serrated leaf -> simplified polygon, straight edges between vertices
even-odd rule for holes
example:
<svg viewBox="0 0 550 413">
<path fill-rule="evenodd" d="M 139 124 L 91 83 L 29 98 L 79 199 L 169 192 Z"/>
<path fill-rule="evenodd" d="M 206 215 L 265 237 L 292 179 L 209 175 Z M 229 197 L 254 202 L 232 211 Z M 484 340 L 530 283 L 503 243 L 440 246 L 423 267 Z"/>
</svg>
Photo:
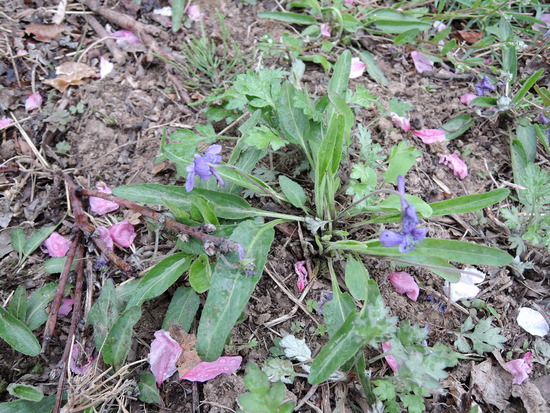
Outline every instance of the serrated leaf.
<svg viewBox="0 0 550 413">
<path fill-rule="evenodd" d="M 121 367 L 125 361 L 130 349 L 132 341 L 133 327 L 139 320 L 141 316 L 141 308 L 136 306 L 129 308 L 121 314 L 113 325 L 108 334 L 102 351 L 104 362 L 117 368 Z"/>
<path fill-rule="evenodd" d="M 101 349 L 109 331 L 117 319 L 123 306 L 123 302 L 119 297 L 111 279 L 108 279 L 104 284 L 100 295 L 88 313 L 88 323 L 94 326 L 94 341 L 97 349 Z"/>
<path fill-rule="evenodd" d="M 212 276 L 212 272 L 208 258 L 205 254 L 201 254 L 191 265 L 189 271 L 189 281 L 194 290 L 198 293 L 202 293 L 206 291 L 210 288 L 211 280 Z"/>
<path fill-rule="evenodd" d="M 164 293 L 189 267 L 190 261 L 186 253 L 176 253 L 164 259 L 153 267 L 141 280 L 136 290 L 128 302 L 126 308 L 130 308 L 136 306 L 140 307 L 143 303 Z"/>
<path fill-rule="evenodd" d="M 288 199 L 290 203 L 294 206 L 298 208 L 304 208 L 306 200 L 306 196 L 305 192 L 299 184 L 286 177 L 287 176 L 279 175 L 279 183 L 282 191 Z"/>
<path fill-rule="evenodd" d="M 275 382 L 280 381 L 287 384 L 291 384 L 296 376 L 296 372 L 294 371 L 293 364 L 290 360 L 285 359 L 273 358 L 268 358 L 264 363 L 262 369 L 267 375 L 269 382 Z"/>
<path fill-rule="evenodd" d="M 297 339 L 294 335 L 288 334 L 280 340 L 279 345 L 284 351 L 286 357 L 290 359 L 295 359 L 300 362 L 305 362 L 311 360 L 311 351 L 305 342 L 305 339 Z"/>
<path fill-rule="evenodd" d="M 139 394 L 139 399 L 143 402 L 153 404 L 160 404 L 161 400 L 158 388 L 156 384 L 155 378 L 151 372 L 147 371 L 142 371 L 140 374 L 140 381 L 138 382 Z"/>
<path fill-rule="evenodd" d="M 11 300 L 7 309 L 9 313 L 10 313 L 15 317 L 24 323 L 26 320 L 26 315 L 27 303 L 26 290 L 23 284 L 20 284 L 13 295 Z"/>
<path fill-rule="evenodd" d="M 35 292 L 27 301 L 26 317 L 25 322 L 28 328 L 32 331 L 39 327 L 47 321 L 48 315 L 45 310 L 48 304 L 53 300 L 57 287 L 57 283 L 48 283 Z"/>
<path fill-rule="evenodd" d="M 278 132 L 273 130 L 269 128 L 265 125 L 261 125 L 249 130 L 245 134 L 242 139 L 247 145 L 252 146 L 258 149 L 264 149 L 270 147 L 275 151 L 285 146 L 287 143 L 279 134 Z"/>
<path fill-rule="evenodd" d="M 181 286 L 175 292 L 173 296 L 163 322 L 162 328 L 168 331 L 171 323 L 174 323 L 180 325 L 184 331 L 188 332 L 193 322 L 200 304 L 200 298 L 194 291 L 192 288 Z"/>
<path fill-rule="evenodd" d="M 6 310 L 0 307 L 0 337 L 18 352 L 31 356 L 35 356 L 39 354 L 41 350 L 41 346 L 36 338 L 32 333 L 32 331 L 19 320 L 12 315 Z"/>
<path fill-rule="evenodd" d="M 41 401 L 44 397 L 44 394 L 37 388 L 33 386 L 21 384 L 12 383 L 6 388 L 9 394 L 16 397 L 20 399 L 37 402 Z"/>
</svg>

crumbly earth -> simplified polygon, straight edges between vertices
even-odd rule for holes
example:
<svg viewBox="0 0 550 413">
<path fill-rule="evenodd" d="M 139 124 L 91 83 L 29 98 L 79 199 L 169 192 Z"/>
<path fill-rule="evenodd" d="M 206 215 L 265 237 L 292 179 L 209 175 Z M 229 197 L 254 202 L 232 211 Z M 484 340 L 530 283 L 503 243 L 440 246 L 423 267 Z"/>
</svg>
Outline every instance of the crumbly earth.
<svg viewBox="0 0 550 413">
<path fill-rule="evenodd" d="M 181 73 L 146 52 L 144 45 L 126 51 L 126 59 L 105 79 L 89 78 L 62 93 L 45 84 L 59 62 L 74 59 L 78 44 L 86 53 L 77 55 L 81 62 L 98 68 L 100 55 L 114 60 L 101 38 L 77 11 L 88 10 L 77 2 L 69 2 L 63 26 L 65 30 L 50 41 L 38 41 L 24 30 L 30 23 L 50 23 L 56 7 L 42 0 L 5 0 L 0 22 L 4 34 L 0 39 L 0 118 L 13 114 L 48 164 L 41 164 L 19 130 L 14 127 L 0 131 L 2 166 L 14 166 L 0 171 L 0 185 L 4 196 L 0 201 L 0 301 L 4 307 L 19 284 L 26 286 L 27 295 L 58 276 L 46 274 L 40 266 L 47 256 L 37 250 L 19 272 L 14 270 L 18 257 L 10 246 L 9 230 L 20 227 L 29 232 L 45 226 L 61 223 L 58 232 L 68 235 L 73 221 L 68 211 L 62 173 L 70 173 L 83 188 L 92 188 L 100 180 L 112 187 L 147 182 L 184 185 L 170 161 L 158 160 L 161 138 L 179 128 L 190 129 L 206 120 L 202 112 L 206 105 L 191 105 L 209 94 L 210 88 L 186 86 Z M 315 332 L 323 317 L 303 310 L 307 300 L 317 301 L 324 290 L 331 290 L 330 278 L 324 269 L 314 280 L 300 307 L 291 298 L 299 299 L 293 265 L 305 255 L 292 232 L 298 229 L 290 225 L 290 231 L 277 231 L 263 276 L 245 310 L 245 320 L 234 328 L 229 347 L 244 360 L 235 376 L 221 376 L 204 384 L 169 381 L 160 388 L 161 405 L 144 405 L 131 393 L 121 396 L 111 407 L 123 404 L 128 411 L 227 412 L 237 410 L 236 397 L 245 391 L 243 379 L 247 362 L 262 363 L 269 355 L 275 339 L 290 333 L 305 339 L 315 355 L 328 340 Z M 407 176 L 407 191 L 428 202 L 491 190 L 513 181 L 509 154 L 507 120 L 479 119 L 466 134 L 443 145 L 428 146 L 396 128 L 374 108 L 357 111 L 357 123 L 371 129 L 373 140 L 386 148 L 406 139 L 423 151 L 420 160 Z M 362 46 L 371 52 L 390 83 L 384 88 L 366 76 L 351 81 L 351 88 L 361 84 L 387 104 L 392 97 L 412 104 L 411 122 L 415 129 L 438 127 L 452 117 L 470 110 L 458 100 L 460 95 L 472 92 L 474 80 L 441 80 L 419 75 L 414 69 L 406 46 L 396 46 L 361 33 Z M 424 270 L 408 269 L 422 287 L 417 303 L 394 291 L 386 277 L 394 269 L 386 262 L 369 258 L 365 262 L 371 277 L 379 283 L 383 297 L 399 320 L 427 326 L 430 342 L 452 343 L 469 310 L 446 301 L 443 292 L 443 280 Z M 516 325 L 517 309 L 530 300 L 544 305 L 549 296 L 549 257 L 544 249 L 531 248 L 528 258 L 535 266 L 520 276 L 505 268 L 482 268 L 489 276 L 479 296 L 501 316 L 496 322 L 508 340 L 500 354 L 517 351 L 534 339 Z M 493 377 L 510 384 L 511 376 L 500 367 L 498 359 L 487 353 L 485 359 L 466 359 L 450 370 L 441 390 L 426 401 L 430 412 L 467 412 L 466 406 L 475 401 L 485 411 L 544 412 L 545 406 L 527 407 L 529 396 L 508 389 L 497 396 L 480 383 L 488 378 L 479 364 L 489 362 Z M 226 26 L 251 66 L 284 67 L 287 63 L 281 56 L 260 60 L 254 48 L 266 32 L 276 39 L 294 28 L 256 18 L 259 11 L 281 10 L 277 1 L 258 1 L 256 6 L 235 0 L 202 0 L 207 35 L 219 40 L 222 33 L 215 12 L 224 16 Z M 36 358 L 21 356 L 0 339 L 0 401 L 14 400 L 4 388 L 14 382 L 36 385 L 46 394 L 55 394 L 57 384 L 56 365 L 62 355 L 70 319 L 61 317 L 48 352 Z M 447 239 L 462 239 L 507 249 L 507 228 L 502 224 L 498 207 L 514 204 L 509 200 L 476 213 L 426 220 L 430 236 Z M 287 387 L 287 398 L 299 402 L 301 412 L 338 411 L 368 411 L 359 386 L 353 380 L 319 388 L 310 395 L 311 386 L 300 377 Z M 140 7 L 131 0 L 106 0 L 101 3 L 161 30 L 156 41 L 177 56 L 184 41 L 200 31 L 196 22 L 174 34 L 165 25 L 168 19 L 153 15 L 152 10 L 169 4 L 163 0 L 143 0 Z M 142 319 L 137 326 L 128 363 L 145 358 L 154 332 L 159 329 L 174 290 L 187 282 L 182 278 L 168 292 L 144 306 Z M 136 250 L 119 251 L 121 256 L 143 271 L 153 265 L 155 237 L 144 220 L 139 220 Z M 438 162 L 438 154 L 462 153 L 469 166 L 469 178 L 460 180 Z M 89 264 L 87 311 L 106 277 L 120 283 L 125 280 L 114 267 L 101 277 Z M 327 90 L 328 78 L 320 66 L 308 63 L 304 79 L 310 92 Z M 25 113 L 24 100 L 33 91 L 39 91 L 44 98 L 44 108 Z M 530 377 L 540 390 L 548 387 L 549 377 L 538 364 Z M 174 239 L 160 239 L 156 260 L 172 250 Z M 379 361 L 370 366 L 374 377 L 389 373 L 386 364 Z M 91 329 L 82 325 L 77 334 L 79 340 L 91 343 Z M 293 161 L 283 157 L 280 163 L 292 174 Z M 77 111 L 60 119 L 54 113 L 60 109 Z M 139 366 L 130 377 L 135 380 L 146 364 Z M 115 24 L 95 15 L 102 26 Z M 20 59 L 12 56 L 25 49 L 28 54 Z M 224 122 L 214 125 L 218 133 L 227 126 Z M 371 348 L 367 360 L 380 354 Z M 340 278 L 343 273 L 343 266 L 335 268 Z M 444 312 L 435 300 L 447 304 Z M 548 404 L 548 391 L 541 391 Z M 239 133 L 233 127 L 226 134 Z M 336 52 L 327 57 L 334 62 Z M 477 315 L 488 316 L 484 309 Z"/>
</svg>

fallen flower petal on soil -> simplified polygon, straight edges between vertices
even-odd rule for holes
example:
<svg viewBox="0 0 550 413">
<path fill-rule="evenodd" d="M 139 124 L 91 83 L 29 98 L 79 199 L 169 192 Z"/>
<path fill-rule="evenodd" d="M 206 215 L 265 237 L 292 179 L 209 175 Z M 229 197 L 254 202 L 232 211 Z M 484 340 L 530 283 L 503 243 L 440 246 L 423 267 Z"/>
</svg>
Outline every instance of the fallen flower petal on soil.
<svg viewBox="0 0 550 413">
<path fill-rule="evenodd" d="M 124 220 L 116 224 L 109 228 L 109 232 L 111 237 L 116 244 L 122 247 L 129 247 L 133 242 L 136 236 L 134 228 L 128 221 Z"/>
<path fill-rule="evenodd" d="M 539 312 L 530 308 L 522 307 L 519 311 L 517 319 L 517 322 L 519 326 L 532 335 L 544 337 L 549 332 L 550 328 L 543 315 Z"/>
<path fill-rule="evenodd" d="M 329 38 L 331 36 L 330 31 L 331 28 L 330 27 L 327 23 L 323 23 L 320 27 L 320 32 L 321 36 L 325 38 Z"/>
<path fill-rule="evenodd" d="M 512 360 L 506 363 L 506 365 L 510 372 L 514 377 L 513 384 L 521 385 L 527 378 L 528 380 L 528 376 L 531 372 L 533 367 L 533 356 L 531 352 L 528 352 L 524 354 L 523 358 L 519 359 Z"/>
<path fill-rule="evenodd" d="M 96 231 L 97 230 L 100 236 L 100 239 L 104 241 L 108 248 L 112 251 L 114 250 L 114 242 L 112 238 L 111 237 L 110 232 L 107 228 L 101 227 L 97 227 Z"/>
<path fill-rule="evenodd" d="M 308 274 L 307 270 L 305 266 L 305 261 L 299 261 L 294 264 L 294 268 L 295 272 L 298 276 L 297 286 L 300 293 L 302 292 L 304 288 L 308 285 Z"/>
<path fill-rule="evenodd" d="M 40 108 L 42 105 L 43 99 L 38 91 L 37 93 L 33 93 L 26 99 L 25 104 L 25 111 L 29 111 Z"/>
<path fill-rule="evenodd" d="M 113 202 L 96 197 L 90 197 L 89 199 L 90 209 L 95 213 L 99 215 L 103 215 L 109 212 L 116 211 L 119 207 L 119 205 Z M 107 194 L 111 194 L 112 192 L 110 188 L 106 184 L 102 182 L 98 182 L 96 185 L 96 189 L 100 192 Z"/>
<path fill-rule="evenodd" d="M 69 249 L 70 245 L 70 241 L 56 232 L 54 232 L 44 241 L 43 246 L 45 248 L 44 252 L 48 253 L 52 257 L 64 257 Z"/>
<path fill-rule="evenodd" d="M 141 43 L 141 41 L 138 36 L 133 33 L 132 31 L 126 30 L 121 30 L 114 32 L 110 35 L 116 38 L 116 43 L 123 46 L 126 45 L 136 45 Z"/>
<path fill-rule="evenodd" d="M 172 15 L 172 10 L 171 6 L 166 6 L 158 9 L 154 9 L 153 12 L 155 14 L 167 17 L 171 17 Z"/>
<path fill-rule="evenodd" d="M 0 120 L 0 128 L 3 128 L 8 126 L 13 123 L 13 120 L 10 118 L 5 118 Z"/>
<path fill-rule="evenodd" d="M 433 26 L 437 31 L 438 33 L 442 31 L 448 27 L 442 22 L 438 20 L 436 20 L 435 22 L 434 20 Z"/>
<path fill-rule="evenodd" d="M 540 31 L 546 31 L 550 29 L 550 14 L 546 13 L 547 14 L 543 14 L 538 18 L 546 24 L 535 23 L 533 26 L 533 30 Z"/>
<path fill-rule="evenodd" d="M 78 344 L 74 344 L 72 348 L 71 354 L 70 365 L 70 370 L 75 374 L 82 375 L 86 374 L 88 369 L 95 359 L 91 356 L 87 358 L 87 363 L 79 366 L 77 363 L 80 355 L 80 347 Z"/>
<path fill-rule="evenodd" d="M 447 166 L 453 170 L 454 175 L 459 177 L 461 180 L 465 179 L 468 175 L 468 168 L 466 164 L 455 154 L 449 155 L 440 155 L 439 162 Z"/>
<path fill-rule="evenodd" d="M 351 62 L 350 79 L 357 78 L 363 75 L 363 73 L 366 67 L 366 63 L 362 62 L 359 57 L 354 57 Z"/>
<path fill-rule="evenodd" d="M 397 292 L 402 294 L 406 294 L 408 298 L 414 301 L 417 301 L 419 294 L 419 286 L 411 275 L 405 272 L 395 272 L 388 275 L 388 277 L 392 285 Z"/>
<path fill-rule="evenodd" d="M 465 94 L 461 96 L 460 97 L 460 102 L 467 105 L 470 105 L 470 102 L 478 96 L 474 94 Z"/>
<path fill-rule="evenodd" d="M 459 282 L 455 283 L 445 282 L 444 289 L 445 292 L 453 302 L 474 298 L 481 290 L 475 285 L 484 281 L 486 275 L 480 271 L 474 268 L 465 268 L 461 275 Z"/>
<path fill-rule="evenodd" d="M 189 19 L 193 21 L 201 21 L 204 17 L 204 13 L 201 13 L 199 7 L 196 5 L 192 5 L 188 7 L 187 12 Z"/>
<path fill-rule="evenodd" d="M 66 316 L 72 311 L 73 305 L 75 301 L 74 299 L 62 299 L 62 303 L 60 307 L 59 306 L 58 315 L 60 317 L 64 317 Z"/>
<path fill-rule="evenodd" d="M 391 369 L 392 371 L 397 372 L 398 370 L 398 363 L 396 359 L 393 355 L 388 355 L 384 357 L 388 365 Z M 382 342 L 382 348 L 383 352 L 388 352 L 391 348 L 391 344 L 388 342 Z"/>
<path fill-rule="evenodd" d="M 393 112 L 391 112 L 390 115 L 395 126 L 405 131 L 410 131 L 411 127 L 410 126 L 410 122 L 408 118 L 403 116 L 400 116 Z"/>
<path fill-rule="evenodd" d="M 242 356 L 235 356 L 233 357 L 221 357 L 217 360 L 213 362 L 202 362 L 193 368 L 180 378 L 180 380 L 186 380 L 200 382 L 204 382 L 212 379 L 221 374 L 231 374 L 238 369 L 242 362 Z"/>
<path fill-rule="evenodd" d="M 412 59 L 416 69 L 418 73 L 421 73 L 425 71 L 432 72 L 433 70 L 433 65 L 434 63 L 430 60 L 422 53 L 418 51 L 412 51 L 411 54 Z"/>
<path fill-rule="evenodd" d="M 155 338 L 151 344 L 150 352 L 148 356 L 150 364 L 150 369 L 156 380 L 158 387 L 164 381 L 174 374 L 177 370 L 176 364 L 182 352 L 180 344 L 171 337 L 169 332 L 164 330 L 159 330 L 154 333 Z"/>
<path fill-rule="evenodd" d="M 100 59 L 100 70 L 99 77 L 102 78 L 106 77 L 109 74 L 113 71 L 114 65 L 114 64 L 108 61 L 105 57 L 101 56 Z"/>
<path fill-rule="evenodd" d="M 413 131 L 411 132 L 422 139 L 423 143 L 427 144 L 431 144 L 444 141 L 446 138 L 445 131 L 437 129 L 422 129 L 424 130 Z"/>
</svg>

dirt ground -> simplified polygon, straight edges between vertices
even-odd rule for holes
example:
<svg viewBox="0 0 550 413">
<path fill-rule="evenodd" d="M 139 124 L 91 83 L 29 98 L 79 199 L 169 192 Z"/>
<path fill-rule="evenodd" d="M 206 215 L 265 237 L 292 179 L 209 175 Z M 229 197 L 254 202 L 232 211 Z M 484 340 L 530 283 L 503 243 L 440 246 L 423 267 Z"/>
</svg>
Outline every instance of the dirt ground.
<svg viewBox="0 0 550 413">
<path fill-rule="evenodd" d="M 58 5 L 44 0 L 5 0 L 0 18 L 0 118 L 13 115 L 48 164 L 40 161 L 17 127 L 0 130 L 0 187 L 4 195 L 0 201 L 0 301 L 4 306 L 18 285 L 25 285 L 28 294 L 59 276 L 44 273 L 40 265 L 48 256 L 38 251 L 29 258 L 22 271 L 13 272 L 18 257 L 9 244 L 10 229 L 20 227 L 29 231 L 62 222 L 58 232 L 69 235 L 72 219 L 67 213 L 66 192 L 61 173 L 70 173 L 81 187 L 92 188 L 99 180 L 111 187 L 140 183 L 185 184 L 169 162 L 156 163 L 163 134 L 205 122 L 204 105 L 188 106 L 209 94 L 209 89 L 185 86 L 178 71 L 147 53 L 153 43 L 123 49 L 125 56 L 106 79 L 88 78 L 62 93 L 43 82 L 52 77 L 59 62 L 74 59 L 79 41 L 87 52 L 77 55 L 80 61 L 98 69 L 100 55 L 114 61 L 113 53 L 100 38 L 80 11 L 90 10 L 78 2 L 69 2 L 61 33 L 48 41 L 41 41 L 24 30 L 31 23 L 49 23 Z M 278 230 L 266 269 L 245 311 L 247 318 L 234 328 L 230 344 L 243 359 L 242 368 L 233 376 L 223 375 L 203 384 L 169 381 L 161 387 L 162 407 L 142 403 L 130 393 L 124 396 L 126 410 L 192 412 L 198 399 L 203 412 L 227 412 L 237 410 L 236 397 L 244 391 L 244 367 L 249 360 L 260 364 L 268 357 L 275 338 L 291 333 L 306 340 L 315 355 L 328 339 L 314 333 L 323 316 L 303 310 L 308 299 L 318 300 L 322 292 L 331 288 L 328 273 L 317 277 L 300 307 L 292 299 L 299 299 L 293 265 L 303 257 L 299 241 Z M 451 140 L 447 146 L 427 145 L 414 141 L 424 154 L 407 177 L 407 191 L 429 202 L 492 190 L 513 181 L 506 121 L 479 120 L 459 139 Z M 367 47 L 390 83 L 386 89 L 366 76 L 351 81 L 351 89 L 360 84 L 387 102 L 394 97 L 412 104 L 411 122 L 415 129 L 434 128 L 469 109 L 458 100 L 461 95 L 472 92 L 474 80 L 442 80 L 417 74 L 406 48 L 364 35 L 363 47 Z M 497 356 L 487 355 L 485 359 L 474 358 L 460 361 L 443 384 L 443 389 L 427 400 L 429 412 L 462 412 L 457 400 L 475 400 L 485 412 L 544 412 L 527 404 L 530 398 L 511 387 L 510 375 L 502 369 Z M 530 248 L 528 258 L 535 266 L 519 277 L 506 268 L 479 268 L 490 275 L 479 296 L 501 316 L 496 322 L 508 340 L 501 355 L 520 349 L 533 338 L 516 324 L 517 311 L 527 300 L 547 304 L 550 293 L 548 282 L 550 259 L 545 249 Z M 394 291 L 386 276 L 393 270 L 387 262 L 372 259 L 365 261 L 371 276 L 378 282 L 384 298 L 398 320 L 429 326 L 429 340 L 452 344 L 469 311 L 444 299 L 442 279 L 422 270 L 410 270 L 422 288 L 417 303 Z M 258 1 L 257 6 L 230 0 L 206 0 L 201 3 L 207 31 L 212 37 L 221 36 L 215 10 L 222 14 L 234 40 L 238 43 L 252 68 L 257 64 L 256 44 L 266 32 L 277 38 L 293 28 L 257 18 L 257 12 L 278 10 L 276 1 Z M 21 356 L 0 339 L 0 401 L 14 400 L 4 388 L 10 383 L 20 382 L 39 386 L 47 396 L 57 391 L 56 365 L 63 353 L 69 318 L 60 320 L 48 352 L 36 358 Z M 513 202 L 508 200 L 485 210 L 481 215 L 469 214 L 426 221 L 430 237 L 469 240 L 507 250 L 507 228 L 502 224 L 498 208 Z M 298 412 L 331 412 L 342 398 L 347 401 L 339 411 L 368 411 L 357 381 L 320 386 L 312 392 L 306 380 L 299 378 L 286 388 L 289 398 L 301 403 Z M 162 0 L 143 0 L 141 7 L 131 0 L 105 1 L 101 3 L 159 30 L 152 40 L 160 50 L 178 54 L 187 36 L 198 33 L 196 24 L 173 34 L 152 10 L 169 4 Z M 154 332 L 159 329 L 174 289 L 186 283 L 183 279 L 161 297 L 145 305 L 141 322 L 136 326 L 135 342 L 128 362 L 146 358 Z M 389 119 L 379 119 L 375 108 L 359 111 L 356 122 L 370 128 L 374 141 L 387 148 L 403 139 L 413 140 L 410 135 L 396 131 Z M 437 162 L 437 153 L 466 153 L 470 176 L 462 181 Z M 320 66 L 308 63 L 305 76 L 310 91 L 325 89 L 329 80 Z M 549 376 L 537 363 L 529 381 L 548 399 Z M 26 113 L 24 103 L 31 92 L 39 90 L 45 101 L 41 109 Z M 154 237 L 141 220 L 135 245 L 139 248 L 154 244 Z M 148 256 L 127 250 L 126 261 L 139 264 L 140 271 L 153 265 Z M 96 299 L 102 278 L 90 283 L 86 308 Z M 81 110 L 59 121 L 54 115 L 55 110 L 75 108 L 81 103 Z M 482 385 L 487 378 L 503 384 L 498 395 Z M 385 375 L 388 365 L 380 361 L 373 365 L 373 376 Z M 287 63 L 279 57 L 263 61 L 264 66 L 281 67 Z M 118 284 L 125 278 L 113 267 L 103 278 L 113 278 Z M 94 14 L 101 25 L 121 29 L 107 18 Z M 173 247 L 169 240 L 159 246 L 159 257 L 169 252 Z M 83 327 L 77 333 L 79 340 L 91 335 L 90 328 Z M 60 142 L 71 146 L 66 153 L 59 150 Z M 217 133 L 227 125 L 222 122 L 215 125 Z M 434 300 L 447 303 L 444 312 Z M 27 52 L 23 58 L 14 58 L 21 50 Z M 257 346 L 246 346 L 255 338 Z M 336 268 L 340 276 L 344 268 Z"/>
</svg>

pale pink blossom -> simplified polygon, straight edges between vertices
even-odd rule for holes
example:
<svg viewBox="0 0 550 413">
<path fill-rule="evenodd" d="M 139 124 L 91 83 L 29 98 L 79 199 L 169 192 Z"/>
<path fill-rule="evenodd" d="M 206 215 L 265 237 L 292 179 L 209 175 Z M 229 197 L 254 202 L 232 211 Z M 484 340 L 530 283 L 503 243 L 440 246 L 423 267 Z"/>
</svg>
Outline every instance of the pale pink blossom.
<svg viewBox="0 0 550 413">
<path fill-rule="evenodd" d="M 47 253 L 52 257 L 64 257 L 69 249 L 71 242 L 56 232 L 53 232 L 43 243 L 43 251 Z"/>
<path fill-rule="evenodd" d="M 201 13 L 199 7 L 196 5 L 192 5 L 188 7 L 187 12 L 189 19 L 193 21 L 199 21 L 203 20 L 204 16 L 204 13 Z"/>
<path fill-rule="evenodd" d="M 550 14 L 546 13 L 547 14 L 543 14 L 538 18 L 545 23 L 545 25 L 537 23 L 533 25 L 533 30 L 540 31 L 548 31 L 550 28 Z"/>
<path fill-rule="evenodd" d="M 410 122 L 408 118 L 403 116 L 399 116 L 395 113 L 391 111 L 390 115 L 395 126 L 405 131 L 410 131 L 411 127 L 410 126 Z"/>
<path fill-rule="evenodd" d="M 438 31 L 436 32 L 440 32 L 447 28 L 447 26 L 442 22 L 438 20 L 436 20 L 435 22 L 434 20 L 433 27 Z"/>
<path fill-rule="evenodd" d="M 99 65 L 100 69 L 99 78 L 103 78 L 105 77 L 113 71 L 114 65 L 114 64 L 110 62 L 103 56 L 101 56 L 100 59 L 100 63 Z"/>
<path fill-rule="evenodd" d="M 506 365 L 510 372 L 514 377 L 513 384 L 521 385 L 527 378 L 528 380 L 528 376 L 532 370 L 533 366 L 533 356 L 531 352 L 526 352 L 523 357 L 524 358 L 512 360 L 506 363 Z"/>
<path fill-rule="evenodd" d="M 72 348 L 70 363 L 70 370 L 75 374 L 82 375 L 86 374 L 86 373 L 89 368 L 95 359 L 91 356 L 87 357 L 87 363 L 82 365 L 78 365 L 78 360 L 80 356 L 80 347 L 78 344 L 74 344 Z"/>
<path fill-rule="evenodd" d="M 90 197 L 89 199 L 90 209 L 97 214 L 101 215 L 117 210 L 119 207 L 119 205 L 113 202 L 96 197 Z M 107 194 L 111 194 L 112 192 L 110 188 L 106 184 L 102 182 L 98 182 L 96 185 L 96 189 L 100 192 Z"/>
<path fill-rule="evenodd" d="M 395 272 L 388 275 L 388 277 L 392 285 L 397 292 L 402 294 L 406 294 L 409 299 L 416 301 L 419 295 L 419 287 L 412 276 L 405 272 Z"/>
<path fill-rule="evenodd" d="M 474 99 L 478 97 L 476 94 L 472 94 L 468 93 L 470 94 L 465 94 L 461 96 L 460 97 L 460 102 L 469 106 L 470 106 L 470 102 Z"/>
<path fill-rule="evenodd" d="M 30 111 L 35 109 L 39 109 L 42 105 L 43 99 L 38 91 L 37 93 L 33 93 L 26 99 L 25 104 L 25 109 L 26 111 Z"/>
<path fill-rule="evenodd" d="M 231 374 L 238 369 L 242 362 L 242 356 L 235 356 L 233 357 L 221 357 L 213 362 L 202 362 L 190 370 L 179 379 L 198 382 L 204 382 L 214 378 L 221 374 Z"/>
<path fill-rule="evenodd" d="M 418 51 L 412 51 L 411 54 L 412 59 L 416 69 L 418 73 L 421 73 L 425 71 L 432 72 L 433 70 L 433 61 L 429 60 L 424 54 Z"/>
<path fill-rule="evenodd" d="M 353 5 L 355 0 L 344 0 L 344 3 L 349 5 Z"/>
<path fill-rule="evenodd" d="M 331 28 L 327 23 L 323 23 L 320 27 L 320 33 L 322 37 L 326 38 L 330 38 L 331 34 L 330 33 Z"/>
<path fill-rule="evenodd" d="M 468 166 L 454 153 L 450 155 L 440 155 L 439 163 L 442 163 L 452 169 L 454 175 L 459 177 L 461 180 L 465 179 L 468 175 Z"/>
<path fill-rule="evenodd" d="M 13 120 L 10 118 L 5 118 L 0 120 L 0 128 L 3 128 L 8 126 L 13 123 Z"/>
<path fill-rule="evenodd" d="M 111 239 L 110 231 L 106 228 L 102 227 L 98 227 L 97 230 L 99 234 L 100 239 L 104 241 L 108 248 L 112 251 L 114 250 L 114 242 L 112 238 Z"/>
<path fill-rule="evenodd" d="M 305 266 L 305 261 L 299 261 L 294 264 L 294 268 L 295 272 L 298 276 L 297 286 L 300 293 L 301 293 L 308 283 L 308 274 L 307 270 Z"/>
<path fill-rule="evenodd" d="M 133 242 L 136 236 L 134 228 L 128 221 L 122 221 L 109 228 L 110 235 L 114 242 L 118 245 L 122 247 L 129 247 Z"/>
<path fill-rule="evenodd" d="M 394 373 L 398 371 L 398 363 L 396 359 L 393 355 L 388 355 L 384 357 L 388 365 Z M 382 342 L 382 348 L 383 352 L 387 352 L 391 349 L 391 345 L 390 342 Z"/>
<path fill-rule="evenodd" d="M 353 57 L 351 63 L 350 78 L 357 78 L 363 75 L 363 73 L 366 67 L 366 63 L 362 62 L 359 57 Z"/>
<path fill-rule="evenodd" d="M 121 30 L 114 32 L 110 35 L 116 38 L 116 42 L 117 44 L 122 46 L 131 45 L 136 45 L 141 43 L 141 41 L 138 36 L 134 34 L 134 32 L 127 30 Z"/>
<path fill-rule="evenodd" d="M 177 370 L 176 363 L 182 352 L 180 344 L 171 337 L 169 332 L 164 330 L 159 330 L 154 333 L 155 338 L 151 344 L 150 351 L 148 356 L 150 364 L 150 369 L 156 380 L 158 387 L 164 381 L 174 374 Z"/>
<path fill-rule="evenodd" d="M 60 317 L 64 317 L 68 315 L 71 311 L 73 307 L 75 300 L 73 299 L 62 299 L 62 303 L 60 307 L 59 306 L 58 315 Z"/>
<path fill-rule="evenodd" d="M 446 137 L 445 131 L 437 129 L 422 129 L 424 130 L 413 131 L 411 132 L 422 139 L 423 143 L 427 144 L 431 144 L 444 141 Z"/>
</svg>

